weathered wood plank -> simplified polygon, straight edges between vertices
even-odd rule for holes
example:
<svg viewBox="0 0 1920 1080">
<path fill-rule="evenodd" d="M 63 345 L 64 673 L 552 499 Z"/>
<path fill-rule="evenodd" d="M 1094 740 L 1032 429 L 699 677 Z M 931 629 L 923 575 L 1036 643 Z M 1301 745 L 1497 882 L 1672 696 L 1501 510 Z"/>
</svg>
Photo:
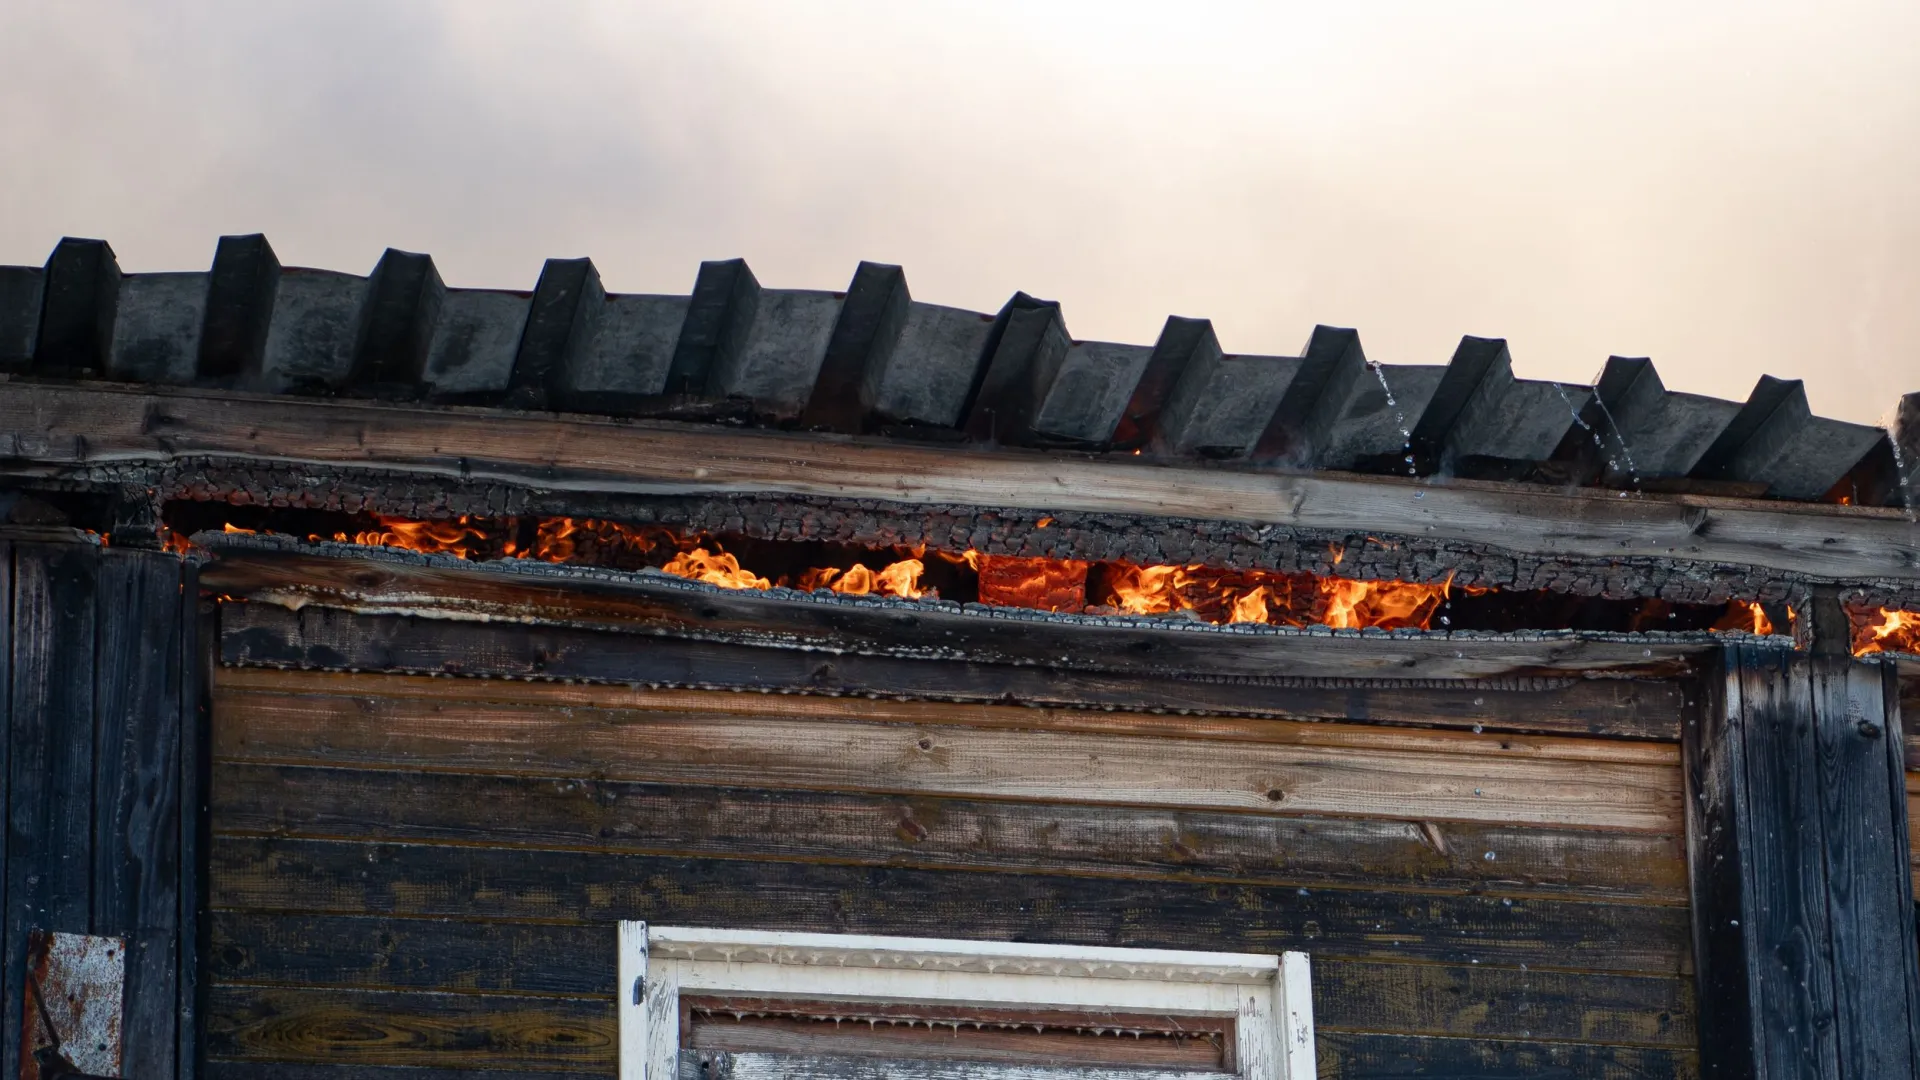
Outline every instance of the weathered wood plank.
<svg viewBox="0 0 1920 1080">
<path fill-rule="evenodd" d="M 845 793 L 654 785 L 586 778 L 523 778 L 413 771 L 219 763 L 214 771 L 214 817 L 227 833 L 583 849 L 640 854 L 737 856 L 956 869 L 981 869 L 1318 887 L 1339 885 L 1624 899 L 1647 903 L 1686 904 L 1686 869 L 1678 837 L 1482 825 L 1135 809 Z"/>
<path fill-rule="evenodd" d="M 22 995 L 11 988 L 24 986 L 28 933 L 35 928 L 86 934 L 91 928 L 94 706 L 95 588 L 98 548 L 93 545 L 15 544 L 11 728 L 9 763 L 5 963 L 0 985 L 6 987 L 3 1062 L 18 1061 L 22 1022 Z"/>
<path fill-rule="evenodd" d="M 97 595 L 98 654 L 94 666 L 97 745 L 94 758 L 93 933 L 126 937 L 128 944 L 123 1025 L 123 1069 L 132 1076 L 171 1077 L 175 1073 L 178 1003 L 177 971 L 182 863 L 179 856 L 180 703 L 182 658 L 177 639 L 180 626 L 181 563 L 170 555 L 111 549 L 101 552 Z"/>
<path fill-rule="evenodd" d="M 1824 848 L 1835 977 L 1834 1004 L 1843 1020 L 1837 1025 L 1838 1055 L 1846 1076 L 1861 1078 L 1920 1074 L 1919 1045 L 1911 1036 L 1920 1010 L 1911 886 L 1907 858 L 1889 858 L 1889 854 L 1908 852 L 1897 715 L 1889 715 L 1881 669 L 1839 657 L 1817 656 L 1812 659 L 1812 687 L 1817 713 L 1814 737 L 1820 768 Z"/>
<path fill-rule="evenodd" d="M 475 1080 L 476 1072 L 470 1069 L 417 1066 L 381 1066 L 377 1065 L 294 1063 L 279 1061 L 246 1061 L 219 1060 L 208 1062 L 203 1074 L 211 1080 Z M 514 1069 L 491 1069 L 479 1074 L 485 1080 L 586 1080 L 613 1075 L 613 1067 L 598 1069 L 567 1070 L 563 1072 Z"/>
<path fill-rule="evenodd" d="M 604 925 L 511 924 L 353 916 L 305 916 L 221 911 L 215 918 L 211 976 L 216 982 L 397 990 L 450 990 L 611 998 L 616 986 L 612 931 Z M 1336 1029 L 1504 1038 L 1532 1038 L 1689 1047 L 1695 1043 L 1691 983 L 1684 978 L 1529 970 L 1513 967 L 1386 963 L 1315 958 L 1315 1013 L 1319 1023 Z"/>
<path fill-rule="evenodd" d="M 1689 979 L 1522 970 L 1495 967 L 1329 961 L 1315 963 L 1313 992 L 1316 1023 L 1322 1029 L 1509 1039 L 1522 1038 L 1685 1048 L 1696 1046 L 1692 987 Z"/>
<path fill-rule="evenodd" d="M 1535 691 L 1493 685 L 1256 679 L 1133 678 L 1044 668 L 840 654 L 633 636 L 562 627 L 356 615 L 337 609 L 307 608 L 295 613 L 273 604 L 222 604 L 222 659 L 235 664 L 728 688 L 827 695 L 886 695 L 973 702 L 1002 701 L 1028 705 L 1385 721 L 1529 732 L 1558 732 L 1678 740 L 1686 698 L 1678 683 L 1640 680 L 1572 680 Z"/>
<path fill-rule="evenodd" d="M 634 631 L 779 647 L 1021 665 L 1133 674 L 1424 679 L 1477 679 L 1564 673 L 1667 677 L 1689 673 L 1692 658 L 1711 651 L 1710 640 L 1643 638 L 1613 640 L 1564 633 L 1499 635 L 1317 633 L 1283 628 L 1220 627 L 1194 623 L 1128 626 L 1118 620 L 1074 617 L 1013 617 L 932 604 L 866 604 L 709 587 L 662 575 L 618 574 L 512 560 L 489 563 L 440 562 L 352 547 L 325 556 L 292 548 L 289 538 L 244 536 L 223 538 L 219 561 L 203 570 L 203 581 L 224 593 L 299 608 L 315 604 L 373 613 L 409 613 L 517 621 L 539 618 L 602 625 L 617 621 Z"/>
<path fill-rule="evenodd" d="M 1488 963 L 1583 970 L 1675 974 L 1688 968 L 1687 914 L 1678 908 L 1494 896 L 1456 896 L 1333 889 L 1288 889 L 1114 879 L 1090 889 L 1084 878 L 570 852 L 219 836 L 211 849 L 212 906 L 227 909 L 605 924 L 623 918 L 687 925 L 1050 941 L 1061 943 L 1273 952 L 1296 947 L 1320 957 L 1429 960 L 1457 964 Z"/>
<path fill-rule="evenodd" d="M 214 986 L 209 995 L 206 1031 L 208 1057 L 219 1059 L 487 1069 L 566 1069 L 609 1070 L 618 1053 L 613 999 L 586 999 L 260 987 Z"/>
<path fill-rule="evenodd" d="M 1319 1075 L 1325 1080 L 1348 1078 L 1452 1077 L 1490 1080 L 1696 1080 L 1701 1075 L 1695 1055 L 1686 1051 L 1555 1042 L 1504 1041 L 1358 1033 L 1322 1030 L 1315 1033 Z"/>
<path fill-rule="evenodd" d="M 1074 732 L 717 713 L 680 713 L 492 702 L 442 703 L 379 695 L 380 675 L 357 681 L 358 695 L 216 690 L 215 755 L 224 760 L 441 769 L 638 781 L 888 792 L 1425 820 L 1539 824 L 1680 834 L 1681 778 L 1674 763 L 1594 760 L 1615 747 L 1637 758 L 1667 755 L 1672 748 L 1649 744 L 1599 743 L 1566 748 L 1573 760 L 1555 759 L 1553 738 L 1485 740 L 1480 753 L 1426 752 L 1471 737 L 1452 732 L 1378 731 L 1276 721 L 1294 727 L 1288 745 Z M 1376 733 L 1387 748 L 1366 743 Z"/>
<path fill-rule="evenodd" d="M 260 705 L 264 700 L 311 696 L 391 701 L 396 708 L 441 714 L 493 707 L 515 710 L 559 709 L 571 715 L 608 712 L 670 716 L 773 718 L 870 723 L 935 724 L 997 730 L 1144 736 L 1362 750 L 1393 750 L 1424 754 L 1670 767 L 1679 764 L 1679 749 L 1672 744 L 1552 735 L 1486 733 L 1257 718 L 1140 714 L 1079 709 L 887 700 L 851 696 L 821 697 L 517 680 L 457 679 L 378 673 L 296 671 L 222 667 L 213 672 L 217 703 Z"/>
<path fill-rule="evenodd" d="M 181 812 L 177 821 L 182 872 L 180 880 L 180 989 L 176 1053 L 179 1080 L 192 1080 L 204 1074 L 205 1052 L 201 1031 L 208 982 L 201 975 L 207 940 L 207 856 L 210 832 L 209 793 L 211 716 L 210 676 L 218 665 L 217 606 L 201 598 L 195 563 L 183 565 L 178 630 L 182 669 L 180 684 L 181 749 L 179 755 Z"/>
<path fill-rule="evenodd" d="M 953 449 L 655 424 L 322 400 L 282 401 L 240 393 L 17 383 L 0 385 L 0 431 L 11 432 L 9 454 L 48 472 L 114 462 L 162 462 L 191 454 L 317 465 L 380 465 L 449 478 L 478 478 L 552 489 L 666 494 L 772 492 L 919 503 L 1129 513 L 1414 536 L 1606 562 L 1645 557 L 1756 565 L 1822 580 L 1865 578 L 1920 580 L 1920 558 L 1909 525 L 1897 511 L 1823 506 L 1802 508 L 1696 497 L 1617 498 L 1606 492 L 1493 491 L 1465 484 L 1434 485 L 1342 475 L 1287 475 L 1220 468 L 1169 468 L 1041 453 L 961 453 Z"/>
</svg>

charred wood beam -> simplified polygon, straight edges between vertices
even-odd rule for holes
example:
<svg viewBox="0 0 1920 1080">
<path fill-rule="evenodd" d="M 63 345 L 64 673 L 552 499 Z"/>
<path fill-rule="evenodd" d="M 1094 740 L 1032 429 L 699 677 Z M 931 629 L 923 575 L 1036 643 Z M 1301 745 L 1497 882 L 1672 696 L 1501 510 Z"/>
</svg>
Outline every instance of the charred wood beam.
<svg viewBox="0 0 1920 1080">
<path fill-rule="evenodd" d="M 381 555 L 339 544 L 304 550 L 273 538 L 238 537 L 223 547 L 220 560 L 202 570 L 203 583 L 224 593 L 295 605 L 318 603 L 364 611 L 403 611 L 495 619 L 541 618 L 594 625 L 625 624 L 640 632 L 814 650 L 1147 675 L 1275 676 L 1390 679 L 1480 679 L 1567 675 L 1665 678 L 1688 673 L 1692 660 L 1715 647 L 1710 639 L 1560 632 L 1530 634 L 1316 631 L 1193 624 L 1180 629 L 1145 619 L 1080 616 L 932 602 L 818 597 L 786 591 L 727 590 L 654 573 L 591 572 L 517 561 L 478 565 L 432 556 Z"/>
<path fill-rule="evenodd" d="M 1812 656 L 1731 646 L 1699 722 L 1688 726 L 1685 744 L 1696 964 L 1701 1014 L 1702 1075 L 1709 1078 L 1810 1076 L 1860 1078 L 1920 1075 L 1920 969 L 1916 956 L 1897 683 L 1892 666 L 1857 663 L 1845 654 L 1845 621 L 1834 596 L 1817 598 L 1813 615 L 1819 628 Z"/>
<path fill-rule="evenodd" d="M 1605 492 L 1574 493 L 1220 469 L 1184 469 L 1016 452 L 960 454 L 947 449 L 674 426 L 454 412 L 350 402 L 279 401 L 229 394 L 13 383 L 0 388 L 0 451 L 16 475 L 60 476 L 106 465 L 164 464 L 186 454 L 324 470 L 340 466 L 383 467 L 419 476 L 583 493 L 761 495 L 875 499 L 910 505 L 987 506 L 1044 513 L 1080 512 L 1243 524 L 1259 543 L 1301 529 L 1458 543 L 1510 557 L 1544 557 L 1591 564 L 1601 579 L 1626 560 L 1647 559 L 1715 574 L 1728 564 L 1763 568 L 1816 581 L 1920 583 L 1920 538 L 1900 511 L 1853 507 L 1792 507 L 1697 497 L 1624 498 Z"/>
<path fill-rule="evenodd" d="M 1632 680 L 1375 681 L 1278 676 L 1265 678 L 1144 677 L 1036 666 L 824 652 L 529 622 L 474 621 L 377 614 L 314 605 L 296 612 L 268 603 L 223 604 L 221 656 L 225 663 L 300 669 L 373 671 L 518 679 L 541 679 L 839 696 L 848 695 L 1159 713 L 1344 720 L 1672 741 L 1677 738 L 1687 703 L 1679 683 Z M 1191 733 L 1193 721 L 1181 720 L 1174 727 Z"/>
</svg>

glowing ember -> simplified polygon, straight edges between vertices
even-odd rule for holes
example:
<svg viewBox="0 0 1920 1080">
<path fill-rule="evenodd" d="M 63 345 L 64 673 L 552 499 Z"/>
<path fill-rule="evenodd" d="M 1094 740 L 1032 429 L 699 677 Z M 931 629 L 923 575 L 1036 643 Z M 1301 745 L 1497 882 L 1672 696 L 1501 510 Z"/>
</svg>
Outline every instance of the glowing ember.
<svg viewBox="0 0 1920 1080">
<path fill-rule="evenodd" d="M 1853 651 L 1855 655 L 1888 652 L 1920 654 L 1920 612 L 1882 608 L 1874 612 L 1854 613 Z"/>
<path fill-rule="evenodd" d="M 1197 565 L 1173 566 L 1137 566 L 1115 563 L 1107 568 L 1105 604 L 1131 614 L 1189 613 L 1203 621 L 1218 623 L 1254 623 L 1300 627 L 1315 624 L 1344 628 L 1426 628 L 1449 595 L 1450 584 L 1428 585 L 1394 581 L 1366 581 L 1264 571 L 1231 571 Z"/>
<path fill-rule="evenodd" d="M 977 559 L 979 599 L 984 604 L 1059 612 L 1081 612 L 1086 606 L 1086 582 L 1088 565 L 1085 561 L 979 555 Z"/>
</svg>

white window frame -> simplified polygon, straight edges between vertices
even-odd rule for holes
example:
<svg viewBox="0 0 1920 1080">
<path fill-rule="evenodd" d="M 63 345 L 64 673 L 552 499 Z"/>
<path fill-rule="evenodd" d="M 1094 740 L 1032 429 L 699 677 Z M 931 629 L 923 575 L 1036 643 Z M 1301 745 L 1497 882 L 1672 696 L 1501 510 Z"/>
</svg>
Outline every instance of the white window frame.
<svg viewBox="0 0 1920 1080">
<path fill-rule="evenodd" d="M 684 993 L 894 1004 L 1042 1007 L 1052 1010 L 1125 1011 L 1233 1018 L 1237 1080 L 1316 1080 L 1309 961 L 1304 952 L 1275 955 L 1045 945 L 928 938 L 765 932 L 653 926 L 636 920 L 619 924 L 619 1080 L 677 1080 L 681 1037 L 679 997 Z"/>
</svg>

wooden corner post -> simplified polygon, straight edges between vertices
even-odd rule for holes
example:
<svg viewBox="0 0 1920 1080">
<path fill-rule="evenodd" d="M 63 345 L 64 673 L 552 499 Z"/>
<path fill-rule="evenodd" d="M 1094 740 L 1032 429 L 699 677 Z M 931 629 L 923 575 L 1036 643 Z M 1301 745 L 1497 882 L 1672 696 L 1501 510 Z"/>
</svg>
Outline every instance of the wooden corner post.
<svg viewBox="0 0 1920 1080">
<path fill-rule="evenodd" d="M 1698 716 L 1685 729 L 1688 823 L 1702 1075 L 1709 1080 L 1920 1077 L 1920 959 L 1917 955 L 1897 686 L 1892 668 L 1860 662 L 1849 655 L 1846 617 L 1834 596 L 1819 596 L 1814 605 L 1815 638 L 1806 652 L 1736 643 L 1724 649 L 1720 671 L 1709 676 Z"/>
</svg>

